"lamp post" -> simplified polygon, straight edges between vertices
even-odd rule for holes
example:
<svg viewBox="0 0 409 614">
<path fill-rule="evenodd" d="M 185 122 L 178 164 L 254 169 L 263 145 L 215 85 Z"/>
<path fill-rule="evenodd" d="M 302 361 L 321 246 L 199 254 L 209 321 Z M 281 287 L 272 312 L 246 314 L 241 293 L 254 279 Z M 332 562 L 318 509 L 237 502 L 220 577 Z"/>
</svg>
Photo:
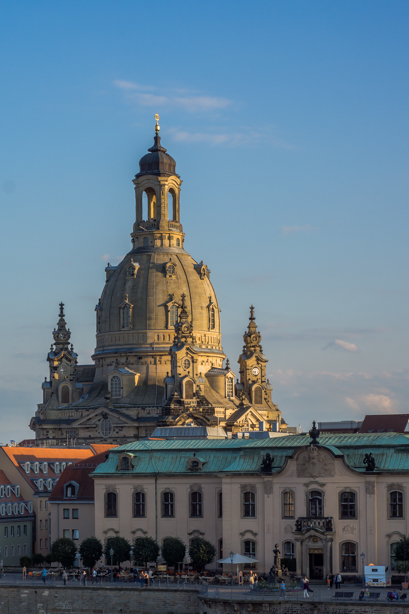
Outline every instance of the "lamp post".
<svg viewBox="0 0 409 614">
<path fill-rule="evenodd" d="M 109 552 L 111 560 L 111 582 L 113 582 L 113 560 L 114 550 L 111 548 Z"/>
<path fill-rule="evenodd" d="M 233 586 L 233 561 L 234 553 L 232 550 L 229 555 L 231 560 L 231 586 Z"/>
<path fill-rule="evenodd" d="M 362 587 L 364 590 L 365 586 L 365 573 L 364 569 L 365 553 L 362 552 L 360 556 L 361 556 L 362 564 L 363 577 L 362 578 Z"/>
</svg>

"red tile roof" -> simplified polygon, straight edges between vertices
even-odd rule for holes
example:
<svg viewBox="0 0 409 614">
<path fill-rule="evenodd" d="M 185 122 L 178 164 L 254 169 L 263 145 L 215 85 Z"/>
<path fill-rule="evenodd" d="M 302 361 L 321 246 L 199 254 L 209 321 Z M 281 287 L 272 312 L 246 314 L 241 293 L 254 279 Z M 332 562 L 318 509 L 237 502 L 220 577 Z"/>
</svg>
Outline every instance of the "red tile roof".
<svg viewBox="0 0 409 614">
<path fill-rule="evenodd" d="M 105 461 L 109 452 L 106 450 L 99 454 L 88 458 L 66 468 L 52 491 L 48 499 L 50 502 L 63 501 L 74 503 L 76 501 L 85 501 L 94 502 L 94 481 L 90 476 L 97 466 Z M 76 482 L 79 486 L 76 499 L 64 499 L 64 486 L 70 482 Z"/>
<path fill-rule="evenodd" d="M 33 514 L 28 511 L 28 502 L 24 500 L 22 496 L 17 496 L 11 487 L 9 497 L 5 496 L 0 498 L 0 518 L 10 518 L 18 516 L 19 517 L 30 516 Z M 11 503 L 13 504 L 17 503 L 20 504 L 25 502 L 24 511 L 21 515 L 20 510 L 18 514 L 14 514 L 14 507 L 12 507 L 12 515 L 7 514 L 7 510 L 5 515 L 2 514 L 1 505 L 4 504 L 6 505 Z M 4 471 L 0 470 L 0 486 L 15 486 L 8 478 Z"/>
<path fill-rule="evenodd" d="M 388 414 L 384 415 L 366 415 L 364 419 L 359 432 L 361 433 L 382 432 L 392 432 L 403 433 L 408 431 L 409 414 Z"/>
</svg>

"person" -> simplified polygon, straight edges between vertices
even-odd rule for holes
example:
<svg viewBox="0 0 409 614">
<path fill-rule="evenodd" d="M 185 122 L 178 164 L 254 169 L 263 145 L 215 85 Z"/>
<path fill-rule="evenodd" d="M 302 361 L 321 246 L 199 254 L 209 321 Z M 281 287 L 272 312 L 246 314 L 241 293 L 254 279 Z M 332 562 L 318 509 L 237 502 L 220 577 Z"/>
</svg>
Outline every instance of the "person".
<svg viewBox="0 0 409 614">
<path fill-rule="evenodd" d="M 341 587 L 342 577 L 340 573 L 339 572 L 337 577 L 338 585 L 339 590 Z"/>
<path fill-rule="evenodd" d="M 249 580 L 250 590 L 254 590 L 254 577 L 252 572 L 250 572 Z"/>
<path fill-rule="evenodd" d="M 152 585 L 153 578 L 153 574 L 152 569 L 150 569 L 148 575 L 148 586 Z"/>
<path fill-rule="evenodd" d="M 332 590 L 334 579 L 334 575 L 332 572 L 330 575 L 330 587 Z"/>
<path fill-rule="evenodd" d="M 86 586 L 86 581 L 87 577 L 86 570 L 84 569 L 81 574 L 81 584 L 84 586 Z"/>
<path fill-rule="evenodd" d="M 393 601 L 394 597 L 393 595 L 393 591 L 391 590 L 390 589 L 387 593 L 387 601 Z"/>
<path fill-rule="evenodd" d="M 396 599 L 399 601 L 401 598 L 403 594 L 403 592 L 400 588 L 396 593 Z"/>
<path fill-rule="evenodd" d="M 23 580 L 26 580 L 27 578 L 27 569 L 25 565 L 23 568 Z"/>
<path fill-rule="evenodd" d="M 47 571 L 45 567 L 44 566 L 43 572 L 42 570 L 41 577 L 42 579 L 44 584 L 46 583 L 47 575 Z"/>
<path fill-rule="evenodd" d="M 68 577 L 68 575 L 65 569 L 63 571 L 62 577 L 64 586 L 66 586 Z"/>
<path fill-rule="evenodd" d="M 326 579 L 327 581 L 327 587 L 329 591 L 331 587 L 331 582 L 330 577 L 328 574 Z"/>
<path fill-rule="evenodd" d="M 243 585 L 243 573 L 240 569 L 239 573 L 239 577 L 238 581 L 239 585 Z"/>
<path fill-rule="evenodd" d="M 98 575 L 97 570 L 95 567 L 92 571 L 92 584 L 97 583 L 97 577 Z"/>
<path fill-rule="evenodd" d="M 362 589 L 361 590 L 359 594 L 359 600 L 363 600 L 364 599 L 365 591 L 366 590 Z"/>
<path fill-rule="evenodd" d="M 307 597 L 309 597 L 309 581 L 306 576 L 305 576 L 303 580 L 303 588 L 304 592 L 303 594 L 304 598 Z"/>
<path fill-rule="evenodd" d="M 144 586 L 144 573 L 142 569 L 139 573 L 139 580 L 141 588 L 145 587 Z"/>
<path fill-rule="evenodd" d="M 279 596 L 282 597 L 286 598 L 286 587 L 284 579 L 282 579 L 280 585 L 280 589 Z"/>
</svg>

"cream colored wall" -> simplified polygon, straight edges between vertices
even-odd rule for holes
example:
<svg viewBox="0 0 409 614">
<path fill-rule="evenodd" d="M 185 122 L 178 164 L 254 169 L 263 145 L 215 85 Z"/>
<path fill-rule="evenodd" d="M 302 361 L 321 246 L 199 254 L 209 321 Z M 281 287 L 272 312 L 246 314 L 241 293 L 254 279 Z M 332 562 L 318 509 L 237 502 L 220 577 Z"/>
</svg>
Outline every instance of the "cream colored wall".
<svg viewBox="0 0 409 614">
<path fill-rule="evenodd" d="M 94 502 L 87 503 L 62 501 L 58 502 L 49 503 L 50 514 L 51 518 L 51 543 L 57 539 L 64 537 L 63 531 L 67 528 L 70 532 L 70 538 L 72 538 L 72 530 L 76 529 L 79 530 L 79 537 L 78 541 L 74 540 L 78 547 L 84 539 L 94 535 L 95 531 L 95 521 Z M 63 509 L 70 509 L 70 519 L 63 519 Z M 72 519 L 72 509 L 79 509 L 79 519 Z"/>
</svg>

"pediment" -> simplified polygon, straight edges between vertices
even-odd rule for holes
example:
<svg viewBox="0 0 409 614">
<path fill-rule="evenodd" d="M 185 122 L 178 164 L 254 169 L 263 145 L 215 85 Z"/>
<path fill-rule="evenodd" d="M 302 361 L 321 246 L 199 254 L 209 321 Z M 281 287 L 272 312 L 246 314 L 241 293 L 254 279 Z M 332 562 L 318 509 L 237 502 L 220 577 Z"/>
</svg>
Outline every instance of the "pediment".
<svg viewBox="0 0 409 614">
<path fill-rule="evenodd" d="M 134 425 L 134 420 L 119 412 L 110 408 L 105 407 L 101 406 L 88 414 L 78 419 L 73 423 L 72 422 L 72 427 L 87 426 L 93 426 L 99 423 L 101 419 L 109 417 L 112 421 L 115 426 L 122 425 Z"/>
</svg>

